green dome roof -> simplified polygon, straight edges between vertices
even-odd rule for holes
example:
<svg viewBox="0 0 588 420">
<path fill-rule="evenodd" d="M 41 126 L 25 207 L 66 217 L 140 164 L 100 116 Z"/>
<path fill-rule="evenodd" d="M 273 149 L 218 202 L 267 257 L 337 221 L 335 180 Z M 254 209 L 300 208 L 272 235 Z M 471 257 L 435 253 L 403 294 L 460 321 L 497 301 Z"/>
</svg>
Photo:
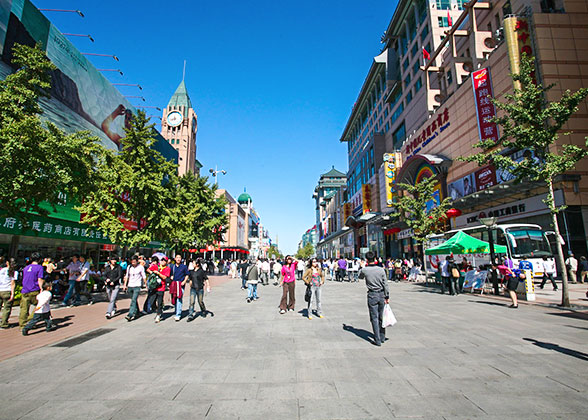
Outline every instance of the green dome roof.
<svg viewBox="0 0 588 420">
<path fill-rule="evenodd" d="M 241 204 L 246 204 L 250 201 L 252 201 L 252 199 L 250 195 L 246 192 L 243 192 L 238 198 L 238 202 Z"/>
</svg>

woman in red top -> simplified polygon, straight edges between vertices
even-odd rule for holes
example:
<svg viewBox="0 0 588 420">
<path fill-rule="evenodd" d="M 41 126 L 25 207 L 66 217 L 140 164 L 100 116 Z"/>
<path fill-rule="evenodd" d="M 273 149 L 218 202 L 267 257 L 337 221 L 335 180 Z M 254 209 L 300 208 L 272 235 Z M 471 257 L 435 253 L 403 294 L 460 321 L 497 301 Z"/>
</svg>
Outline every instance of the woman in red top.
<svg viewBox="0 0 588 420">
<path fill-rule="evenodd" d="M 156 324 L 160 322 L 163 311 L 163 300 L 167 282 L 171 274 L 170 268 L 167 264 L 168 261 L 166 257 L 163 257 L 160 262 L 159 271 L 155 273 L 160 277 L 161 281 L 160 285 L 156 288 L 157 310 L 157 314 L 155 320 Z"/>
<path fill-rule="evenodd" d="M 287 255 L 285 263 L 282 269 L 282 280 L 280 285 L 283 287 L 283 293 L 282 298 L 280 304 L 280 313 L 283 314 L 288 310 L 290 311 L 294 311 L 295 299 L 295 288 L 296 270 L 297 264 L 292 257 L 293 256 Z"/>
</svg>

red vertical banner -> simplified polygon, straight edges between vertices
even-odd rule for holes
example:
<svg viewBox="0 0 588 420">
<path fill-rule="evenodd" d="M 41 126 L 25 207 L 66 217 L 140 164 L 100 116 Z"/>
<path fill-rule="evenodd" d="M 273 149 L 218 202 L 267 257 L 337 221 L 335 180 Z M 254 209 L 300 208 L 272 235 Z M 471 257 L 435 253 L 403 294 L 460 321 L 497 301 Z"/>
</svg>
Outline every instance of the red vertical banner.
<svg viewBox="0 0 588 420">
<path fill-rule="evenodd" d="M 472 73 L 472 81 L 478 122 L 479 136 L 482 141 L 491 140 L 497 142 L 499 137 L 498 128 L 496 124 L 490 121 L 496 114 L 496 110 L 491 100 L 494 96 L 489 68 L 483 68 Z"/>
</svg>

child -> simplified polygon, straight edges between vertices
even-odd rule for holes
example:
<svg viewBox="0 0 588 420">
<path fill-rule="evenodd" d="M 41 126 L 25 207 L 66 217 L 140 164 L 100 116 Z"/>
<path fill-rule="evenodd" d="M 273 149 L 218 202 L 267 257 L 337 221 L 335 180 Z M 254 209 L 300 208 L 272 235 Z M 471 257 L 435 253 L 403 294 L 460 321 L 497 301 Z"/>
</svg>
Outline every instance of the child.
<svg viewBox="0 0 588 420">
<path fill-rule="evenodd" d="M 43 320 L 45 324 L 47 332 L 55 330 L 56 328 L 52 323 L 50 309 L 50 302 L 52 295 L 51 291 L 52 289 L 52 282 L 45 282 L 42 287 L 43 291 L 37 296 L 37 306 L 36 306 L 33 318 L 23 327 L 22 332 L 23 336 L 28 336 L 28 331 L 34 327 L 36 323 Z"/>
</svg>

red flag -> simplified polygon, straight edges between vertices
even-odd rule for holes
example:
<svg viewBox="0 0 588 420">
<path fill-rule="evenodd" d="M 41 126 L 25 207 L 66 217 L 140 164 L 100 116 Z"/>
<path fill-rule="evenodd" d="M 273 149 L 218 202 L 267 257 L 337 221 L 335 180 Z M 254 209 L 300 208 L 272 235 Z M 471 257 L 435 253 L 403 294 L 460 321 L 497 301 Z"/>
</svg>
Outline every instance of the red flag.
<svg viewBox="0 0 588 420">
<path fill-rule="evenodd" d="M 451 16 L 449 12 L 449 10 L 447 11 L 448 25 L 451 26 L 452 26 L 452 20 Z"/>
<path fill-rule="evenodd" d="M 423 58 L 427 60 L 430 59 L 430 55 L 427 51 L 423 45 L 422 50 L 423 54 Z"/>
</svg>

